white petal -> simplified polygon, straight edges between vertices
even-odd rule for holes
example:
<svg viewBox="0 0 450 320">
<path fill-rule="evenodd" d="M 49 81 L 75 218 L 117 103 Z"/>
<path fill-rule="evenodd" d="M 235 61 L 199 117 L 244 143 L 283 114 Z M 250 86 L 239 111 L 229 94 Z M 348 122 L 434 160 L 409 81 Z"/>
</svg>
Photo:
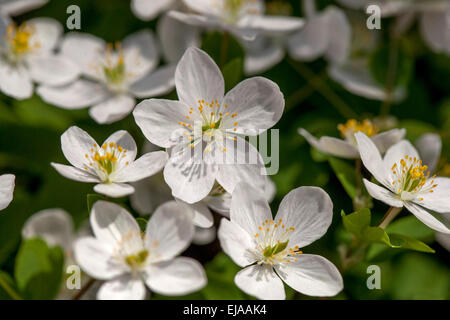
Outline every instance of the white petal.
<svg viewBox="0 0 450 320">
<path fill-rule="evenodd" d="M 39 18 L 35 18 L 27 21 L 27 25 L 33 28 L 33 32 L 28 41 L 31 46 L 36 45 L 37 49 L 33 51 L 33 55 L 45 55 L 55 49 L 60 38 L 63 32 L 63 28 L 61 24 L 56 20 L 51 18 L 45 18 L 41 17 Z"/>
<path fill-rule="evenodd" d="M 168 65 L 158 69 L 154 72 L 150 73 L 131 85 L 129 89 L 132 94 L 139 98 L 146 98 L 165 95 L 169 93 L 174 89 L 175 83 L 175 65 Z"/>
<path fill-rule="evenodd" d="M 180 257 L 170 261 L 165 261 L 154 264 L 151 265 L 147 273 L 146 283 L 151 290 L 166 296 L 174 296 L 185 295 L 200 290 L 207 284 L 207 280 L 205 272 L 200 263 L 193 259 L 184 257 Z"/>
<path fill-rule="evenodd" d="M 202 27 L 207 28 L 216 27 L 222 27 L 221 21 L 216 17 L 189 13 L 184 13 L 179 11 L 175 11 L 173 10 L 168 12 L 169 16 L 181 22 L 189 25 Z"/>
<path fill-rule="evenodd" d="M 379 182 L 389 189 L 392 187 L 390 180 L 388 177 L 388 171 L 385 166 L 382 158 L 379 151 L 376 146 L 371 139 L 367 137 L 364 133 L 358 132 L 354 134 L 357 142 L 360 155 L 362 161 L 364 165 L 368 170 L 375 178 Z"/>
<path fill-rule="evenodd" d="M 205 198 L 209 194 L 213 187 L 218 171 L 216 166 L 199 161 L 192 156 L 181 156 L 171 156 L 164 169 L 164 177 L 166 182 L 172 190 L 172 195 L 188 203 L 195 203 Z M 186 147 L 186 155 L 191 149 Z"/>
<path fill-rule="evenodd" d="M 133 113 L 136 122 L 147 139 L 152 143 L 165 148 L 175 145 L 172 139 L 174 133 L 182 127 L 177 123 L 186 121 L 186 117 L 189 113 L 189 110 L 187 106 L 177 101 L 158 99 L 150 99 L 142 102 L 137 105 Z"/>
<path fill-rule="evenodd" d="M 98 240 L 111 246 L 112 247 L 118 247 L 119 243 L 124 239 L 133 240 L 137 242 L 141 241 L 141 231 L 139 226 L 133 216 L 126 210 L 117 204 L 105 201 L 97 201 L 93 206 L 90 217 L 90 222 L 93 233 Z"/>
<path fill-rule="evenodd" d="M 1 4 L 0 2 L 0 7 L 3 13 L 8 15 L 15 16 L 20 15 L 24 13 L 40 7 L 46 4 L 49 0 L 3 0 Z"/>
<path fill-rule="evenodd" d="M 265 190 L 266 182 L 266 171 L 263 160 L 257 149 L 252 144 L 248 143 L 240 137 L 236 137 L 235 141 L 227 139 L 225 145 L 227 150 L 223 152 L 216 150 L 217 155 L 216 160 L 219 165 L 219 170 L 216 178 L 218 183 L 229 193 L 233 193 L 234 189 L 239 182 L 244 181 L 251 182 L 254 188 L 261 190 Z"/>
<path fill-rule="evenodd" d="M 159 61 L 159 55 L 152 30 L 146 29 L 137 32 L 125 38 L 123 42 L 124 60 L 124 64 L 134 80 L 140 79 L 155 68 Z"/>
<path fill-rule="evenodd" d="M 422 160 L 424 164 L 428 166 L 428 170 L 433 173 L 435 171 L 438 164 L 441 153 L 442 147 L 442 141 L 439 135 L 430 133 L 429 134 L 425 134 L 419 137 L 415 144 Z"/>
<path fill-rule="evenodd" d="M 60 174 L 66 178 L 76 181 L 80 182 L 91 183 L 99 183 L 100 181 L 98 177 L 93 175 L 85 170 L 74 167 L 55 163 L 51 163 L 52 167 Z"/>
<path fill-rule="evenodd" d="M 350 24 L 343 10 L 340 9 L 334 6 L 329 6 L 324 12 L 328 19 L 327 24 L 329 35 L 329 41 L 325 55 L 328 60 L 332 62 L 341 63 L 345 61 L 350 54 L 351 47 L 352 41 L 352 32 Z"/>
<path fill-rule="evenodd" d="M 198 227 L 205 228 L 210 228 L 213 224 L 213 218 L 212 214 L 207 205 L 204 201 L 201 201 L 196 203 L 190 204 L 178 199 L 175 200 L 185 207 L 188 212 L 189 210 L 192 214 L 193 224 Z"/>
<path fill-rule="evenodd" d="M 324 136 L 319 139 L 316 138 L 303 128 L 299 128 L 299 132 L 308 142 L 312 146 L 322 152 L 335 156 L 348 159 L 355 159 L 359 158 L 359 153 L 356 147 L 346 141 L 332 137 L 328 137 Z"/>
<path fill-rule="evenodd" d="M 232 199 L 231 195 L 227 192 L 222 195 L 218 196 L 209 196 L 207 197 L 203 200 L 208 206 L 212 210 L 228 218 L 230 214 L 229 214 L 231 203 L 231 199 Z"/>
<path fill-rule="evenodd" d="M 434 181 L 433 184 L 438 186 L 434 187 L 432 193 L 426 191 L 417 196 L 417 198 L 423 197 L 423 200 L 414 200 L 415 203 L 424 207 L 431 210 L 441 213 L 450 213 L 450 178 L 440 177 L 434 178 L 428 178 Z"/>
<path fill-rule="evenodd" d="M 119 130 L 107 138 L 103 144 L 104 146 L 104 144 L 108 145 L 112 142 L 120 146 L 127 151 L 125 156 L 122 157 L 122 161 L 127 161 L 131 163 L 135 160 L 137 152 L 137 147 L 134 139 L 133 138 L 127 131 L 123 130 Z"/>
<path fill-rule="evenodd" d="M 175 82 L 179 100 L 189 106 L 194 107 L 198 106 L 198 100 L 213 101 L 217 100 L 219 104 L 221 103 L 223 98 L 225 89 L 223 76 L 220 70 L 214 61 L 203 51 L 199 49 L 191 47 L 184 54 L 177 67 L 175 75 Z"/>
<path fill-rule="evenodd" d="M 403 207 L 403 201 L 401 201 L 397 195 L 393 193 L 389 190 L 384 187 L 381 187 L 365 179 L 364 178 L 364 183 L 366 188 L 368 192 L 372 197 L 385 203 L 393 207 L 395 207 L 399 208 Z"/>
<path fill-rule="evenodd" d="M 254 254 L 252 252 L 256 247 L 255 243 L 249 233 L 243 229 L 237 224 L 222 217 L 218 232 L 218 237 L 222 248 L 225 253 L 238 265 L 242 267 L 248 266 L 256 261 Z"/>
<path fill-rule="evenodd" d="M 97 71 L 97 68 L 103 56 L 106 46 L 106 42 L 99 38 L 89 34 L 76 32 L 71 32 L 65 36 L 61 43 L 61 54 L 67 57 L 77 64 L 84 74 L 94 79 L 98 79 L 100 75 Z"/>
<path fill-rule="evenodd" d="M 124 94 L 122 94 L 110 98 L 105 101 L 95 105 L 88 111 L 90 115 L 97 123 L 102 124 L 110 124 L 117 121 L 124 119 L 127 115 L 131 113 L 136 104 L 136 102 L 134 98 Z"/>
<path fill-rule="evenodd" d="M 393 129 L 373 136 L 371 138 L 381 153 L 383 154 L 393 145 L 397 143 L 403 139 L 406 133 L 406 129 Z"/>
<path fill-rule="evenodd" d="M 87 80 L 78 80 L 75 82 L 63 87 L 56 87 L 40 86 L 37 90 L 38 95 L 47 103 L 66 109 L 78 109 L 87 107 L 98 103 L 108 98 L 110 94 L 101 84 Z"/>
<path fill-rule="evenodd" d="M 224 1 L 222 0 L 217 1 L 215 0 L 184 0 L 184 2 L 187 6 L 190 9 L 195 12 L 197 12 L 206 15 L 212 15 L 221 16 L 222 14 L 221 10 L 223 10 L 224 5 Z"/>
<path fill-rule="evenodd" d="M 13 175 L 8 174 L 6 175 L 1 175 L 0 178 L 0 210 L 2 210 L 6 208 L 11 202 L 13 200 L 13 196 L 15 184 L 15 176 Z"/>
<path fill-rule="evenodd" d="M 131 0 L 131 8 L 134 14 L 140 19 L 146 21 L 152 20 L 157 17 L 160 13 L 165 11 L 170 8 L 173 4 L 175 0 Z"/>
<path fill-rule="evenodd" d="M 438 53 L 450 53 L 449 42 L 450 33 L 448 29 L 449 29 L 449 16 L 448 11 L 437 11 L 439 10 L 431 11 L 426 12 L 422 12 L 420 16 L 420 30 L 422 34 L 423 38 L 429 47 L 434 51 Z"/>
<path fill-rule="evenodd" d="M 123 275 L 112 280 L 108 281 L 101 286 L 97 294 L 97 300 L 144 300 L 146 295 L 146 290 L 143 282 L 141 279 L 132 277 L 131 275 Z"/>
<path fill-rule="evenodd" d="M 227 94 L 222 104 L 227 106 L 227 111 L 231 115 L 236 113 L 235 120 L 238 124 L 236 133 L 255 135 L 259 134 L 264 130 L 271 128 L 277 123 L 283 114 L 285 102 L 284 97 L 277 84 L 263 77 L 254 77 L 241 82 Z M 234 121 L 229 121 L 231 126 Z"/>
<path fill-rule="evenodd" d="M 436 236 L 436 241 L 443 247 L 448 251 L 450 251 L 450 234 L 448 234 L 437 232 L 435 238 Z"/>
<path fill-rule="evenodd" d="M 38 57 L 29 60 L 29 69 L 30 75 L 33 79 L 35 81 L 41 84 L 51 86 L 59 86 L 68 84 L 74 81 L 79 75 L 80 70 L 72 61 L 60 55 L 52 55 L 48 56 Z"/>
<path fill-rule="evenodd" d="M 195 227 L 195 231 L 192 243 L 199 246 L 207 245 L 213 242 L 216 238 L 216 229 L 213 225 L 212 227 L 208 228 Z"/>
<path fill-rule="evenodd" d="M 450 234 L 450 226 L 448 216 L 447 218 L 439 216 L 439 215 L 411 202 L 405 202 L 405 207 L 412 213 L 422 222 L 433 230 L 447 234 Z"/>
<path fill-rule="evenodd" d="M 105 280 L 113 278 L 125 272 L 126 270 L 125 266 L 116 259 L 114 255 L 114 246 L 91 237 L 85 237 L 76 241 L 74 245 L 74 250 L 75 260 L 88 275 L 96 279 Z"/>
<path fill-rule="evenodd" d="M 398 162 L 403 159 L 407 156 L 418 159 L 420 160 L 420 156 L 415 148 L 410 142 L 406 140 L 402 140 L 389 148 L 386 153 L 383 160 L 386 170 L 390 170 L 394 163 Z"/>
<path fill-rule="evenodd" d="M 191 242 L 194 235 L 194 227 L 190 215 L 187 214 L 185 208 L 175 201 L 170 201 L 158 207 L 148 222 L 145 234 L 146 247 L 155 254 L 155 260 L 169 260 L 178 255 L 188 247 Z"/>
<path fill-rule="evenodd" d="M 236 187 L 232 195 L 230 214 L 231 221 L 235 223 L 245 230 L 250 236 L 254 236 L 258 232 L 258 228 L 265 220 L 273 218 L 272 216 L 269 205 L 262 192 L 248 184 L 244 182 L 240 182 Z"/>
<path fill-rule="evenodd" d="M 133 182 L 138 181 L 153 175 L 163 169 L 168 159 L 168 154 L 163 151 L 156 151 L 144 155 L 128 165 L 115 174 L 113 178 L 115 182 Z"/>
<path fill-rule="evenodd" d="M 240 19 L 237 26 L 241 27 L 246 28 L 254 30 L 263 31 L 273 34 L 283 34 L 295 31 L 303 27 L 305 23 L 303 19 L 297 17 L 287 16 L 279 16 L 257 15 L 247 15 Z"/>
<path fill-rule="evenodd" d="M 276 266 L 275 268 L 278 274 L 290 287 L 299 292 L 306 295 L 323 297 L 334 296 L 343 289 L 343 279 L 336 266 L 326 259 L 318 255 L 300 254 L 297 261 Z"/>
<path fill-rule="evenodd" d="M 27 70 L 21 65 L 15 66 L 10 65 L 5 63 L 4 61 L 0 60 L 0 90 L 5 94 L 19 100 L 30 98 L 33 94 L 34 87 L 29 74 Z"/>
<path fill-rule="evenodd" d="M 94 186 L 94 191 L 101 194 L 114 198 L 118 198 L 130 195 L 130 194 L 134 193 L 134 189 L 135 188 L 130 185 L 121 183 L 101 183 L 103 184 L 98 184 Z"/>
<path fill-rule="evenodd" d="M 46 209 L 38 212 L 32 215 L 25 223 L 22 229 L 22 237 L 26 239 L 41 238 L 50 246 L 61 246 L 66 251 L 71 250 L 74 233 L 74 227 L 71 216 L 65 211 L 61 209 Z"/>
<path fill-rule="evenodd" d="M 86 154 L 90 154 L 90 149 L 97 145 L 96 141 L 85 131 L 76 126 L 72 126 L 67 130 L 64 133 L 61 137 L 61 147 L 64 155 L 69 162 L 74 166 L 80 169 L 84 169 L 84 165 L 89 162 L 86 159 Z"/>
<path fill-rule="evenodd" d="M 274 220 L 277 224 L 280 218 L 287 228 L 292 227 L 296 230 L 289 236 L 289 246 L 296 246 L 303 247 L 311 243 L 320 238 L 325 234 L 331 223 L 333 214 L 333 204 L 327 193 L 320 188 L 314 187 L 301 187 L 293 190 L 284 197 L 281 203 L 277 214 Z"/>
<path fill-rule="evenodd" d="M 160 41 L 161 49 L 167 63 L 175 63 L 179 61 L 185 52 L 187 48 L 194 46 L 195 47 L 200 47 L 201 42 L 200 31 L 197 27 L 191 26 L 171 17 L 167 14 L 164 14 L 158 21 L 157 28 L 158 37 Z"/>
<path fill-rule="evenodd" d="M 261 36 L 252 41 L 244 41 L 243 44 L 245 48 L 246 54 L 244 62 L 244 69 L 246 75 L 253 75 L 260 74 L 268 70 L 280 62 L 281 62 L 284 56 L 284 49 L 281 44 L 268 38 L 268 37 Z"/>
<path fill-rule="evenodd" d="M 333 64 L 329 66 L 328 71 L 330 78 L 339 83 L 347 90 L 352 93 L 369 99 L 384 101 L 387 97 L 387 93 L 384 87 L 383 87 L 374 80 L 366 63 L 360 63 L 360 61 L 351 61 L 341 64 Z M 394 90 L 391 97 L 394 102 L 402 100 L 405 96 L 406 92 L 404 88 L 400 87 Z"/>
<path fill-rule="evenodd" d="M 244 292 L 257 298 L 263 300 L 283 300 L 286 298 L 283 284 L 280 278 L 276 275 L 271 266 L 266 265 L 253 265 L 242 270 L 237 273 L 234 280 L 236 285 Z"/>
</svg>

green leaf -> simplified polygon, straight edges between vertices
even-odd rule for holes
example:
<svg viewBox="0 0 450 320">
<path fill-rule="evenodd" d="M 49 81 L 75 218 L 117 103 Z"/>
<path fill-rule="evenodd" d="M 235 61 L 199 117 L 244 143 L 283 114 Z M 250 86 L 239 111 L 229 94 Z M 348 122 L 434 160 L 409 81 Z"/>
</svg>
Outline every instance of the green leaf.
<svg viewBox="0 0 450 320">
<path fill-rule="evenodd" d="M 354 213 L 345 216 L 345 213 L 342 209 L 341 214 L 342 218 L 345 229 L 357 237 L 361 238 L 365 229 L 370 226 L 371 218 L 371 213 L 369 209 L 362 209 Z"/>
<path fill-rule="evenodd" d="M 16 257 L 15 272 L 15 278 L 19 289 L 23 294 L 24 298 L 29 299 L 52 299 L 56 296 L 60 289 L 63 276 L 64 256 L 63 250 L 59 247 L 49 248 L 43 240 L 39 239 L 31 239 L 23 242 Z"/>
<path fill-rule="evenodd" d="M 96 201 L 102 200 L 106 200 L 107 199 L 103 196 L 98 194 L 88 194 L 87 197 L 87 204 L 88 212 L 90 213 L 92 209 L 92 208 Z"/>
<path fill-rule="evenodd" d="M 224 66 L 233 60 L 237 58 L 243 59 L 245 54 L 244 50 L 238 41 L 229 34 L 226 38 L 223 33 L 219 32 L 210 32 L 204 40 L 201 47 L 219 66 L 224 58 Z"/>
<path fill-rule="evenodd" d="M 338 179 L 351 199 L 353 199 L 357 196 L 356 189 L 356 177 L 355 168 L 345 161 L 336 158 L 330 157 L 329 162 Z"/>
<path fill-rule="evenodd" d="M 9 274 L 0 270 L 0 281 L 4 283 L 5 283 L 8 288 L 6 289 L 1 286 L 3 285 L 0 285 L 0 300 L 10 300 L 14 299 L 14 297 L 18 298 L 20 297 L 16 297 L 17 293 L 17 289 L 13 279 L 12 278 Z M 10 291 L 8 290 L 12 290 L 12 292 Z"/>
<path fill-rule="evenodd" d="M 148 220 L 142 217 L 138 217 L 137 219 L 136 217 L 136 220 L 142 232 L 145 232 L 148 221 Z"/>
<path fill-rule="evenodd" d="M 225 84 L 226 92 L 227 92 L 237 85 L 241 80 L 243 72 L 243 62 L 242 58 L 236 58 L 231 61 L 224 66 L 222 72 L 225 80 Z"/>
</svg>

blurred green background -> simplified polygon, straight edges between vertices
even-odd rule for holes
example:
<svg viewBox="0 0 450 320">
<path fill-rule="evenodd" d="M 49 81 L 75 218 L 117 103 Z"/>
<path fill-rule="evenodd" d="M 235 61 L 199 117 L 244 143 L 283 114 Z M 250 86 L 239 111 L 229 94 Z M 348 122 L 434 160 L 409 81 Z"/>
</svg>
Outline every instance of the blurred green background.
<svg viewBox="0 0 450 320">
<path fill-rule="evenodd" d="M 89 116 L 87 110 L 67 111 L 46 104 L 37 96 L 21 102 L 0 94 L 0 173 L 12 173 L 16 175 L 15 199 L 0 215 L 0 275 L 12 283 L 14 278 L 16 257 L 21 244 L 21 228 L 26 219 L 39 210 L 50 208 L 63 208 L 71 214 L 78 225 L 88 217 L 87 194 L 93 193 L 92 185 L 75 182 L 62 177 L 50 166 L 50 162 L 66 163 L 60 148 L 60 136 L 69 126 L 76 125 L 87 131 L 98 141 L 102 141 L 119 129 L 129 130 L 141 149 L 145 139 L 131 116 L 111 125 L 98 125 Z M 312 149 L 297 132 L 298 127 L 304 127 L 317 136 L 325 135 L 338 136 L 337 124 L 347 121 L 348 116 L 339 112 L 332 97 L 337 96 L 340 103 L 349 107 L 360 119 L 378 117 L 382 114 L 382 102 L 370 100 L 353 95 L 327 77 L 325 60 L 319 59 L 311 63 L 301 63 L 286 59 L 262 75 L 276 82 L 286 97 L 286 110 L 277 127 L 280 131 L 280 169 L 278 174 L 271 177 L 277 185 L 277 195 L 271 206 L 275 214 L 280 200 L 293 188 L 310 185 L 324 188 L 333 199 L 335 210 L 333 223 L 326 236 L 302 251 L 320 254 L 339 265 L 337 246 L 348 239 L 350 235 L 343 230 L 340 213 L 341 209 L 348 213 L 353 211 L 352 203 L 333 171 L 327 158 Z M 365 261 L 344 272 L 345 289 L 334 299 L 448 299 L 450 295 L 449 253 L 435 241 L 433 231 L 418 222 L 404 210 L 399 219 L 409 219 L 399 226 L 399 233 L 412 236 L 430 245 L 437 252 L 433 254 L 391 249 L 383 246 L 375 249 L 370 261 Z M 443 140 L 443 162 L 450 157 L 450 56 L 433 54 L 423 43 L 415 26 L 401 40 L 401 47 L 411 67 L 404 79 L 409 95 L 401 102 L 390 106 L 388 113 L 398 121 L 398 127 L 407 128 L 407 138 L 413 141 L 423 133 L 438 132 Z M 79 4 L 82 14 L 82 31 L 93 34 L 111 42 L 122 39 L 133 32 L 145 28 L 155 29 L 156 21 L 144 22 L 134 17 L 128 0 L 52 0 L 45 6 L 14 19 L 19 23 L 33 17 L 47 16 L 57 19 L 64 25 L 67 18 L 66 9 L 71 4 Z M 188 296 L 194 299 L 236 299 L 249 298 L 234 285 L 233 278 L 238 269 L 221 251 L 217 241 L 207 246 L 192 246 L 186 253 L 205 264 L 209 283 L 201 292 Z M 365 286 L 368 275 L 365 268 L 372 264 L 380 265 L 382 284 L 380 290 L 370 290 Z M 203 47 L 214 57 L 214 48 L 220 48 L 221 34 L 205 34 Z M 375 201 L 373 211 L 373 221 L 378 221 L 387 209 L 385 205 Z M 243 55 L 243 51 L 237 44 L 229 47 L 228 62 Z M 299 0 L 286 1 L 293 15 L 303 16 Z M 288 299 L 310 299 L 289 289 Z M 387 29 L 392 20 L 384 19 L 382 29 Z M 335 2 L 317 1 L 322 8 Z M 52 298 L 50 294 L 30 296 L 34 298 Z M 379 45 L 390 46 L 387 36 Z M 9 298 L 0 288 L 0 298 Z M 177 94 L 171 93 L 168 98 L 175 99 Z M 155 294 L 152 299 L 165 299 Z M 379 69 L 387 67 L 380 61 Z M 131 211 L 128 200 L 124 200 Z"/>
</svg>

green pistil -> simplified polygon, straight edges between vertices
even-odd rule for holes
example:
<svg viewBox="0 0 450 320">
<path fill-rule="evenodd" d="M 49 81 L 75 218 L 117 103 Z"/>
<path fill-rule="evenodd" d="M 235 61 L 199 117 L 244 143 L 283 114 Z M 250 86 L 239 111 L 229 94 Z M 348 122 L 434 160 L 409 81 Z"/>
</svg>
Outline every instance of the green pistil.
<svg viewBox="0 0 450 320">
<path fill-rule="evenodd" d="M 270 246 L 265 249 L 263 253 L 264 255 L 264 257 L 269 258 L 285 250 L 287 246 L 289 241 L 285 241 L 287 242 L 279 243 L 278 243 L 274 246 Z"/>
<path fill-rule="evenodd" d="M 142 250 L 137 254 L 128 256 L 125 260 L 128 265 L 132 267 L 139 266 L 143 264 L 147 258 L 149 254 L 150 253 L 146 250 Z"/>
</svg>

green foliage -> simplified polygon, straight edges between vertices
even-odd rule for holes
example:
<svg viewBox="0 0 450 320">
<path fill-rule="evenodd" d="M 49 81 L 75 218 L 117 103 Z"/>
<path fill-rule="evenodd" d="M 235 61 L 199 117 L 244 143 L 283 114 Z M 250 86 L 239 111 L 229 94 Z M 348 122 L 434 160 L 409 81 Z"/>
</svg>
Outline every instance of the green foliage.
<svg viewBox="0 0 450 320">
<path fill-rule="evenodd" d="M 338 159 L 333 157 L 329 157 L 328 161 L 340 182 L 351 199 L 353 199 L 357 196 L 356 185 L 357 180 L 354 166 L 350 165 L 350 163 L 344 160 Z M 362 179 L 360 179 L 360 185 L 362 185 Z"/>
<path fill-rule="evenodd" d="M 227 93 L 230 90 L 234 87 L 241 81 L 243 73 L 243 62 L 242 58 L 235 58 L 224 66 L 222 71 L 225 81 L 225 89 Z"/>
<path fill-rule="evenodd" d="M 60 290 L 63 275 L 64 257 L 64 253 L 60 247 L 49 248 L 43 240 L 39 239 L 31 239 L 23 242 L 16 257 L 15 271 L 14 273 L 18 288 L 25 299 L 53 299 Z"/>
</svg>

